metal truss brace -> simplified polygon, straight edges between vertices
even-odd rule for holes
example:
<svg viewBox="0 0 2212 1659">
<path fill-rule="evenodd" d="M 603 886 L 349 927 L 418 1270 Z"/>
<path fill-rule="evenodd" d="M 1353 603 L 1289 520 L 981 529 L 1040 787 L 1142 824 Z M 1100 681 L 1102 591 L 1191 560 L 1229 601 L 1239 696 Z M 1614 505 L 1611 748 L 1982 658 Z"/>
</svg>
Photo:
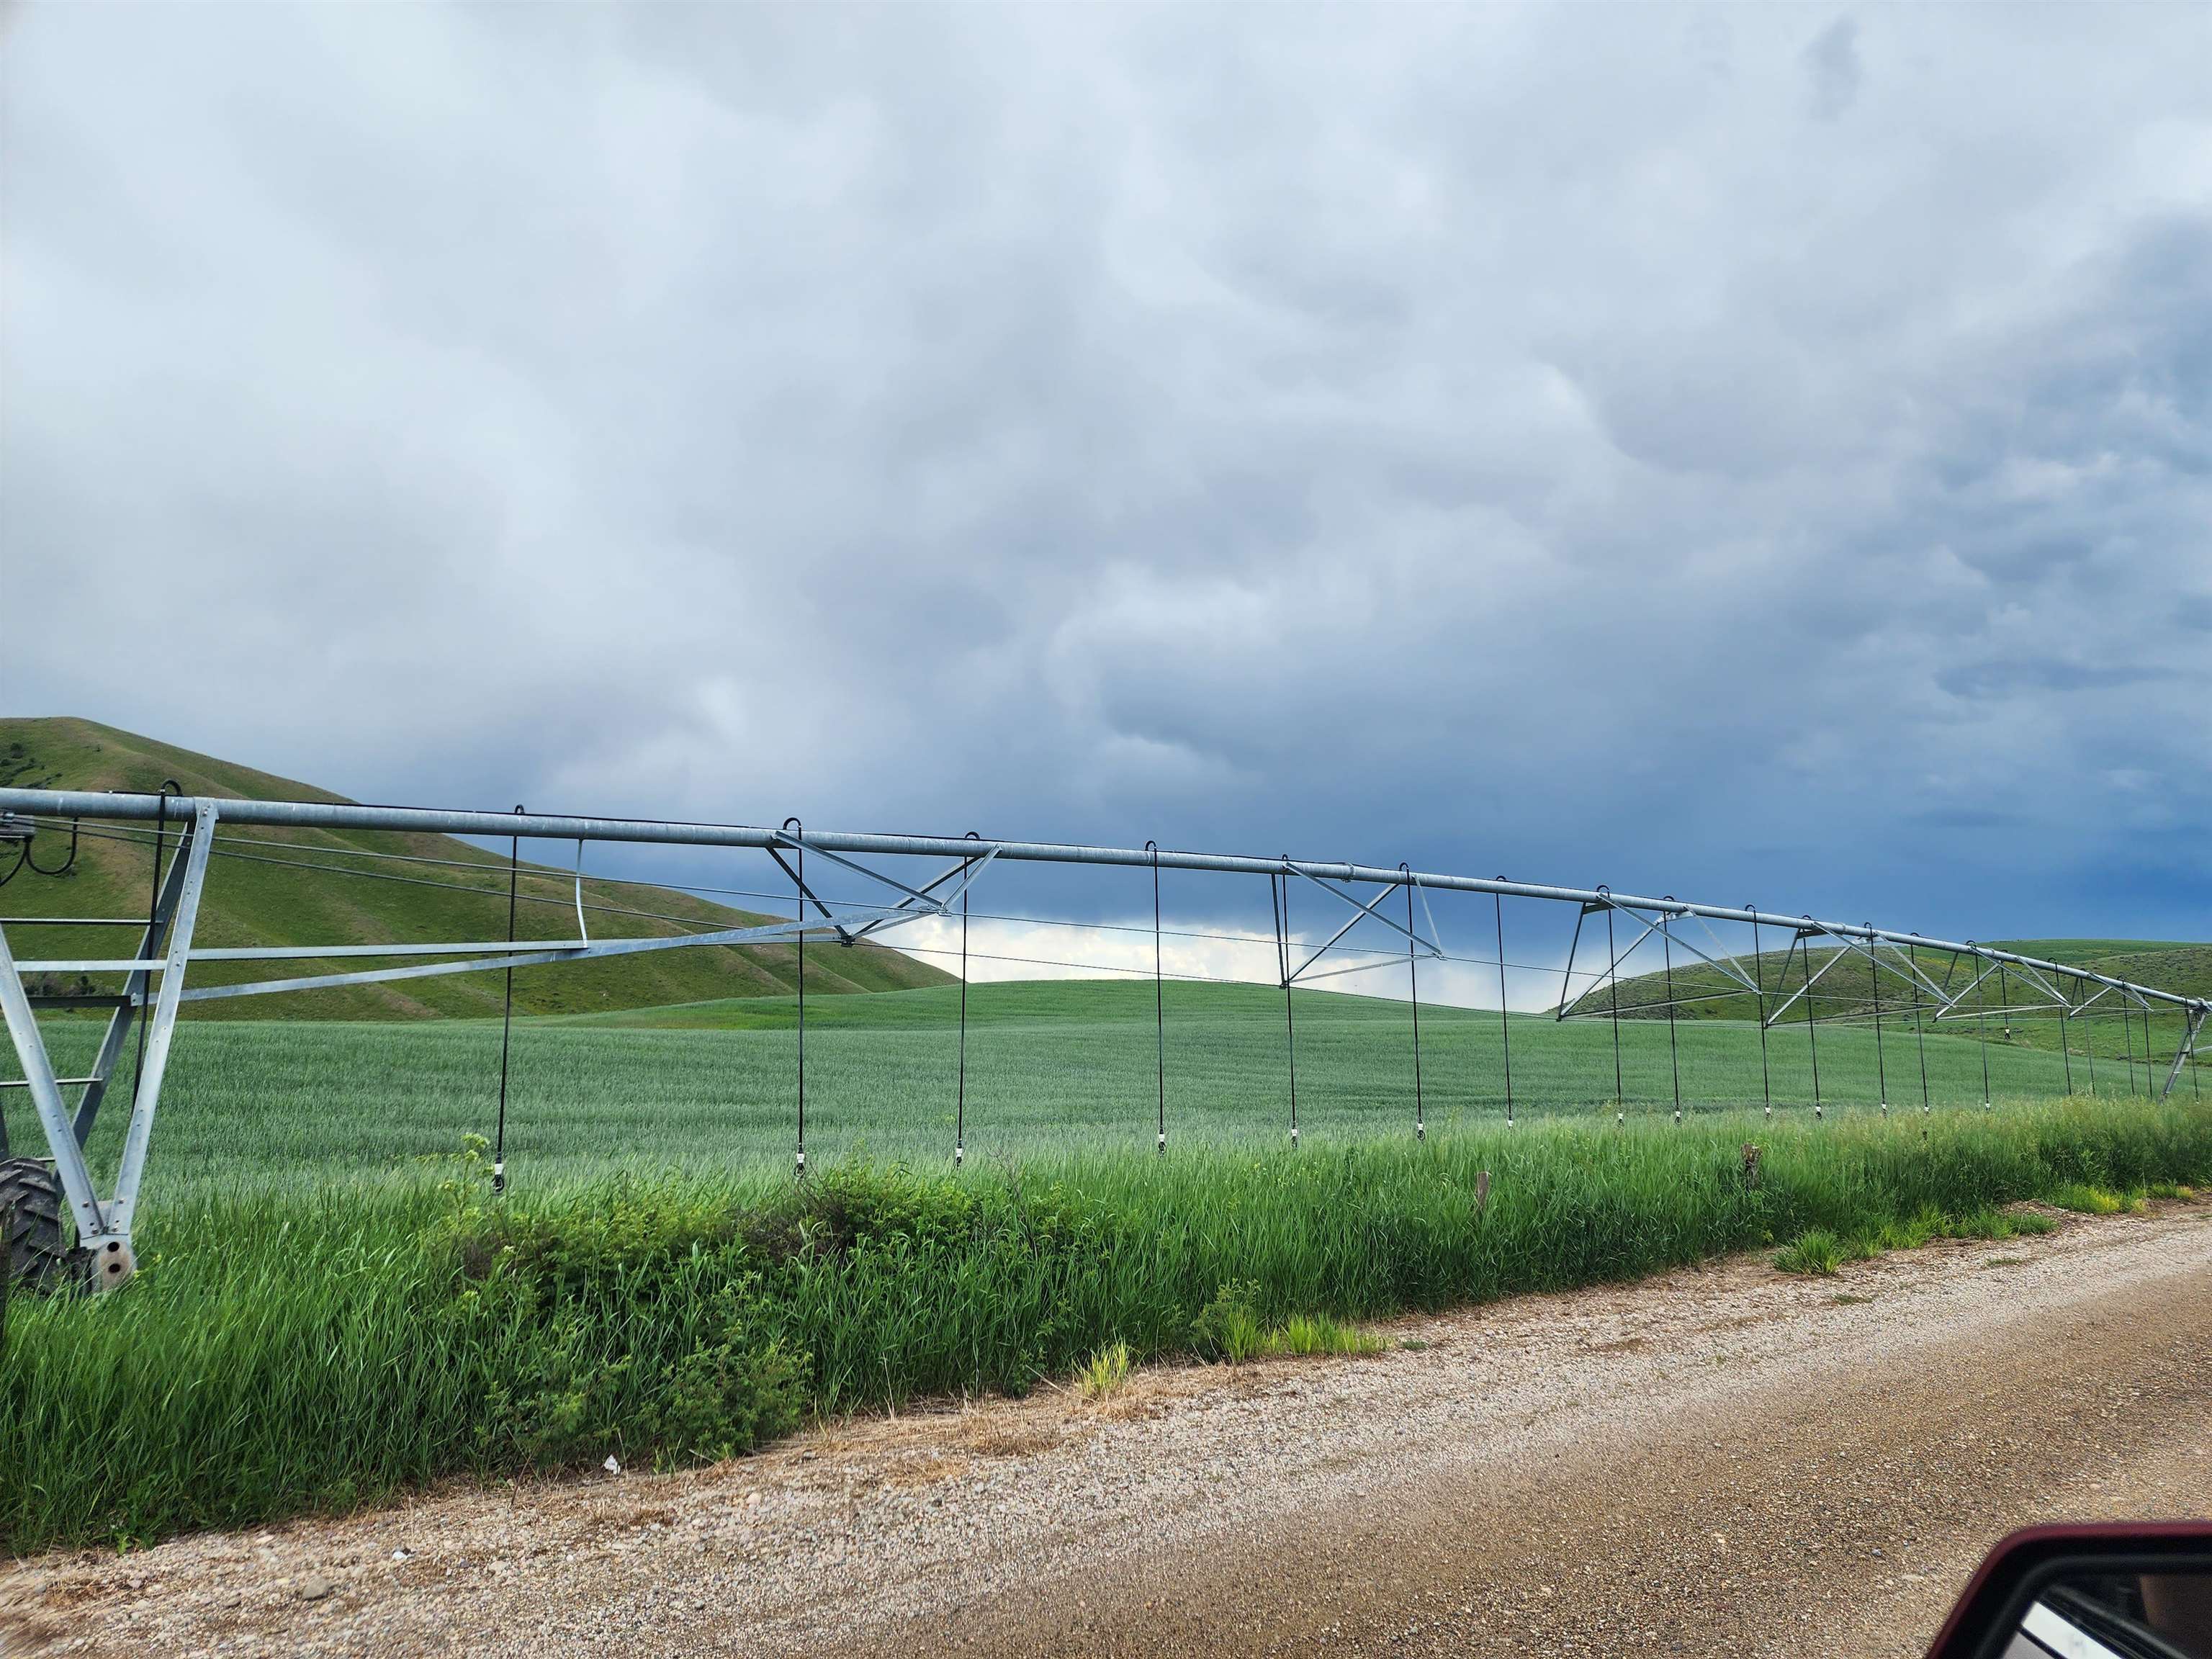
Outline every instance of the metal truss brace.
<svg viewBox="0 0 2212 1659">
<path fill-rule="evenodd" d="M 995 856 L 999 848 L 980 846 L 975 857 L 962 860 L 917 889 L 858 861 L 807 842 L 803 836 L 780 830 L 767 851 L 837 935 L 848 946 L 869 933 L 925 915 L 950 915 L 951 905 L 972 885 Z M 800 881 L 797 871 L 781 854 L 783 848 L 804 848 L 906 896 L 891 907 L 859 907 L 876 912 L 872 920 L 856 930 L 847 926 L 813 890 Z M 935 890 L 957 874 L 962 878 L 946 893 Z"/>
<path fill-rule="evenodd" d="M 109 1230 L 128 1258 L 128 1245 L 153 1124 L 184 989 L 191 945 L 217 822 L 217 809 L 211 799 L 198 807 L 190 849 L 180 848 L 179 856 L 189 867 L 177 910 L 170 927 L 166 963 L 149 1028 L 147 1048 L 136 1086 L 115 1191 L 108 1218 Z M 98 1252 L 110 1247 L 104 1242 L 95 1246 L 95 1265 L 105 1278 L 107 1269 L 99 1261 Z M 126 1259 L 122 1273 L 126 1278 L 132 1265 Z"/>
<path fill-rule="evenodd" d="M 2118 988 L 2110 984 L 2102 987 L 2095 993 L 2083 999 L 2074 1006 L 2073 1012 L 2076 1017 L 2084 1013 L 2094 1005 Z"/>
<path fill-rule="evenodd" d="M 989 848 L 973 859 L 961 861 L 921 885 L 921 892 L 927 910 L 915 909 L 915 900 L 906 900 L 855 930 L 853 936 L 856 940 L 886 927 L 896 927 L 908 918 L 926 914 L 949 917 L 952 907 L 981 877 L 997 855 L 997 848 Z M 939 895 L 936 890 L 957 874 L 961 878 L 948 890 Z"/>
<path fill-rule="evenodd" d="M 801 897 L 801 921 L 798 931 L 804 933 L 803 915 L 805 905 L 810 903 L 836 933 L 841 943 L 848 945 L 854 943 L 854 935 L 833 914 L 823 901 L 805 884 L 792 864 L 783 857 L 780 846 L 772 845 L 768 849 L 770 857 L 792 881 Z M 834 859 L 835 854 L 821 854 Z"/>
<path fill-rule="evenodd" d="M 5 928 L 0 928 L 0 1006 L 36 1113 L 54 1158 L 56 1170 L 81 1237 L 104 1232 L 106 1218 L 74 1135 L 71 1121 L 32 1010 L 22 977 L 6 938 Z"/>
<path fill-rule="evenodd" d="M 1332 947 L 1363 920 L 1371 918 L 1409 940 L 1435 959 L 1442 960 L 1444 953 L 1433 939 L 1423 937 L 1380 911 L 1380 905 L 1409 884 L 1406 878 L 1384 884 L 1374 902 L 1363 903 L 1355 895 L 1335 882 L 1294 866 L 1295 872 L 1354 908 L 1356 914 L 1347 921 L 1289 977 L 1293 982 L 1306 975 L 1304 970 Z M 1431 932 L 1436 931 L 1431 917 Z"/>
<path fill-rule="evenodd" d="M 1889 950 L 1895 959 L 1887 964 L 1893 975 L 1904 979 L 1917 993 L 1942 1001 L 1948 993 L 1927 973 L 1919 968 L 1911 950 L 1899 945 L 1893 940 L 1885 939 L 1877 942 Z"/>
<path fill-rule="evenodd" d="M 1804 984 L 1781 1003 L 1765 1022 L 1769 1029 L 1773 1029 L 1784 1013 L 1799 1000 L 1808 998 L 1812 988 L 1850 954 L 1844 950 L 1838 949 L 1818 971 L 1811 973 Z M 1812 937 L 1838 937 L 1816 925 L 1807 925 L 1801 920 L 1796 927 L 1795 940 L 1800 944 Z M 1809 950 L 1806 953 L 1809 968 Z"/>
<path fill-rule="evenodd" d="M 501 945 L 501 954 L 407 967 L 198 988 L 182 994 L 184 1001 L 199 1001 L 447 975 L 454 974 L 592 960 L 681 948 L 782 942 L 818 929 L 802 921 L 787 921 L 757 927 L 685 934 L 557 944 L 520 950 Z"/>
<path fill-rule="evenodd" d="M 1717 957 L 1706 953 L 1678 935 L 1670 935 L 1674 942 L 1690 951 L 1757 995 L 1763 995 L 1763 986 L 1742 969 L 1739 962 L 1740 952 L 1731 951 L 1704 917 L 1694 917 L 1712 945 Z"/>
<path fill-rule="evenodd" d="M 1442 959 L 1444 952 L 1434 943 L 1379 912 L 1379 907 L 1408 884 L 1403 882 L 1382 887 L 1374 900 L 1363 904 L 1355 896 L 1333 883 L 1301 871 L 1311 882 L 1351 905 L 1354 912 L 1326 942 L 1312 951 L 1302 963 L 1288 972 L 1285 981 L 1285 987 L 1305 980 L 1328 977 L 1377 964 L 1358 964 L 1354 969 L 1333 969 L 1316 975 L 1307 971 L 1361 921 L 1370 918 L 1381 922 L 1429 953 L 1433 959 Z"/>
<path fill-rule="evenodd" d="M 1563 969 L 1561 993 L 1554 1011 L 1555 1021 L 1563 1021 L 1569 1017 L 1570 996 L 1575 963 L 1577 957 L 1580 933 L 1589 914 L 1595 909 L 1602 908 L 1603 905 L 1585 901 L 1579 905 L 1574 933 L 1571 939 L 1569 957 Z"/>
<path fill-rule="evenodd" d="M 74 1137 L 80 1146 L 86 1145 L 124 1045 L 149 991 L 148 971 L 142 967 L 131 972 L 111 1017 L 88 1083 L 78 1104 L 74 1124 Z M 145 959 L 161 948 L 185 884 L 188 866 L 185 845 L 196 833 L 196 822 L 185 824 L 178 853 L 164 878 L 157 903 L 134 955 Z"/>
<path fill-rule="evenodd" d="M 1725 947 L 1715 936 L 1712 941 L 1717 950 L 1724 953 L 1717 957 L 1709 954 L 1670 928 L 1669 922 L 1683 920 L 1680 915 L 1662 914 L 1656 929 L 1664 939 L 1713 967 L 1746 991 L 1758 993 L 1760 988 L 1731 957 L 1725 954 Z M 1708 999 L 1678 999 L 1685 1006 L 1691 1000 Z M 1710 927 L 1705 928 L 1711 937 Z"/>
<path fill-rule="evenodd" d="M 1893 943 L 1880 939 L 1867 941 L 1832 935 L 1844 949 L 1864 957 L 1869 964 L 1870 977 L 1876 988 L 1877 1001 L 1880 975 L 1885 971 L 1918 991 L 1929 993 L 1941 999 L 1945 994 L 1907 957 L 1896 961 L 1885 961 L 1879 952 L 1886 945 L 1894 956 L 1902 956 Z M 1848 1015 L 1840 1018 L 1849 1019 L 1858 1016 Z"/>
<path fill-rule="evenodd" d="M 1970 981 L 1954 994 L 1948 994 L 1933 1016 L 1938 1022 L 1948 1018 L 1985 1017 L 1988 1010 L 1978 1006 L 1972 1015 L 1954 1012 L 1960 1002 L 1996 974 L 1998 963 L 1992 959 Z M 1978 963 L 1983 960 L 1977 953 L 1973 959 Z"/>
<path fill-rule="evenodd" d="M 2158 1097 L 2163 1101 L 2170 1096 L 2185 1065 L 2192 1062 L 2198 1053 L 2197 1038 L 2208 1016 L 2208 1011 L 2201 1008 L 2191 1011 L 2187 1026 Z"/>
<path fill-rule="evenodd" d="M 917 890 L 890 883 L 913 896 L 894 906 L 845 906 L 842 919 L 810 887 L 801 890 L 823 919 L 820 924 L 801 918 L 741 927 L 653 937 L 528 942 L 486 941 L 395 945 L 224 947 L 191 953 L 193 961 L 329 960 L 357 957 L 441 957 L 457 959 L 410 965 L 196 988 L 181 994 L 184 1001 L 214 1000 L 583 961 L 684 948 L 785 943 L 828 928 L 849 945 L 876 931 L 930 915 L 943 915 L 992 860 L 988 848 L 968 862 L 963 880 L 945 893 L 933 891 L 963 868 L 957 864 Z M 93 960 L 80 965 L 87 971 L 121 971 L 129 963 Z M 870 916 L 864 925 L 854 927 L 854 910 Z"/>
<path fill-rule="evenodd" d="M 2062 991 L 2039 969 L 2028 964 L 2013 963 L 2014 971 L 2043 990 L 2051 1000 L 2049 1003 L 2024 1005 L 2019 1012 L 2039 1012 L 2051 1007 L 2063 1008 L 2069 1006 L 2069 1000 Z M 2006 1012 L 2015 1012 L 2008 1008 Z"/>
<path fill-rule="evenodd" d="M 1607 896 L 1583 905 L 1582 918 L 1595 911 L 1614 910 L 1644 924 L 1643 930 L 1625 949 L 1611 954 L 1607 970 L 1593 975 L 1592 983 L 1574 999 L 1577 1004 L 1619 979 L 1619 968 L 1631 958 L 1635 951 L 1654 932 L 1664 932 L 1663 922 L 1674 912 L 1658 911 L 1656 919 L 1647 921 L 1637 908 Z M 1567 985 L 1563 979 L 1562 1001 L 1555 1018 L 1560 1022 L 1572 1017 L 1566 1001 Z M 1568 970 L 1571 975 L 1574 957 L 1571 946 Z M 1582 920 L 1578 917 L 1576 939 L 1577 945 Z"/>
<path fill-rule="evenodd" d="M 0 928 L 0 1006 L 76 1225 L 79 1251 L 90 1263 L 92 1285 L 97 1289 L 122 1283 L 136 1270 L 131 1243 L 131 1224 L 184 987 L 184 978 L 218 813 L 214 799 L 198 800 L 178 852 L 177 874 L 163 896 L 167 912 L 149 918 L 149 939 L 166 927 L 167 951 L 156 964 L 162 979 L 149 1024 L 147 1048 L 137 1083 L 112 1200 L 102 1205 L 74 1121 L 65 1107 L 21 974 Z M 118 1008 L 103 1046 L 111 1068 L 121 1045 Z"/>
</svg>

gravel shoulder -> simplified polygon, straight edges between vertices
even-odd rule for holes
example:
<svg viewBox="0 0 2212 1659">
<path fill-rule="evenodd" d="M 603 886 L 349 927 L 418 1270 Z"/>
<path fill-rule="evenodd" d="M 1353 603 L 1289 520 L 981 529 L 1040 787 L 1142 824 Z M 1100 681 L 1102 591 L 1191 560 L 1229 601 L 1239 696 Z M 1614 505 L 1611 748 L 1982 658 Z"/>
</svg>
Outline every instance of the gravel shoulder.
<svg viewBox="0 0 2212 1659">
<path fill-rule="evenodd" d="M 2011 1527 L 2048 1517 L 2212 1513 L 2212 1204 L 2066 1224 L 2039 1239 L 1940 1244 L 1802 1280 L 1747 1257 L 1628 1285 L 1520 1300 L 1388 1328 L 1402 1346 L 1376 1358 L 1148 1370 L 1103 1404 L 1066 1392 L 824 1427 L 761 1455 L 693 1473 L 447 1490 L 386 1511 L 175 1541 L 131 1557 L 60 1554 L 0 1568 L 0 1653 L 787 1653 L 1615 1652 L 1627 1644 L 1683 1653 L 1917 1654 L 1979 1553 Z"/>
</svg>

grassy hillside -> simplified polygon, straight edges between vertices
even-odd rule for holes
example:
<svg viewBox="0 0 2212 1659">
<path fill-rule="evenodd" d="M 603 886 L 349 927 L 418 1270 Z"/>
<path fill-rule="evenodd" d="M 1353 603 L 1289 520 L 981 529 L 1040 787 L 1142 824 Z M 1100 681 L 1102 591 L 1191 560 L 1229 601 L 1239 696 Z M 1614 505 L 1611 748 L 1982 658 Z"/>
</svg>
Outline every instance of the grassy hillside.
<svg viewBox="0 0 2212 1659">
<path fill-rule="evenodd" d="M 355 943 L 500 939 L 507 927 L 507 867 L 501 857 L 444 836 L 252 829 L 219 834 L 195 939 L 201 945 Z M 153 792 L 173 778 L 188 793 L 251 799 L 343 799 L 330 792 L 76 719 L 0 719 L 0 786 Z M 532 1014 L 620 1009 L 789 992 L 796 983 L 793 949 L 707 947 L 517 973 L 517 1006 Z M 73 870 L 52 878 L 22 871 L 0 891 L 0 914 L 10 917 L 144 915 L 153 860 L 150 835 L 125 825 L 86 826 Z M 431 1015 L 497 1015 L 501 1003 L 501 975 L 489 973 L 191 1006 L 194 1015 L 243 1018 L 392 1019 Z M 583 894 L 593 937 L 670 936 L 690 924 L 737 926 L 759 918 L 665 889 L 587 878 Z M 819 947 L 808 951 L 807 989 L 824 993 L 910 988 L 945 982 L 941 972 L 885 947 Z M 523 939 L 574 937 L 573 872 L 525 864 L 518 933 Z M 9 923 L 9 940 L 19 956 L 124 954 L 130 933 Z M 195 984 L 335 970 L 361 963 L 210 963 L 193 969 Z M 48 867 L 60 860 L 68 836 L 41 833 L 38 857 Z M 449 861 L 439 866 L 399 864 L 365 854 L 397 853 Z"/>
</svg>

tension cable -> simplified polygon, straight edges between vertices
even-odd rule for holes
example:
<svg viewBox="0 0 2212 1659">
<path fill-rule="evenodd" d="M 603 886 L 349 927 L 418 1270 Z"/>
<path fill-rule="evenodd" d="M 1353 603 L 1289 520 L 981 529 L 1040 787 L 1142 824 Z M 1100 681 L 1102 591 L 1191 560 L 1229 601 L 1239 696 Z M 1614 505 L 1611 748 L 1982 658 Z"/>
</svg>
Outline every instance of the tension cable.
<svg viewBox="0 0 2212 1659">
<path fill-rule="evenodd" d="M 1673 1070 L 1674 1121 L 1678 1127 L 1682 1121 L 1681 1097 L 1674 983 L 1671 970 L 1671 935 L 1662 921 L 1659 928 L 1662 941 L 1662 958 L 1667 1000 L 1671 1062 Z M 1665 895 L 1665 899 L 1671 901 L 1673 895 Z"/>
<path fill-rule="evenodd" d="M 1505 950 L 1503 932 L 1502 893 L 1495 894 L 1498 973 L 1500 986 L 1501 1042 L 1504 1063 L 1506 1125 L 1510 1129 L 1514 1125 L 1514 1108 L 1511 1073 Z"/>
<path fill-rule="evenodd" d="M 958 1069 L 956 1103 L 956 1130 L 955 1169 L 962 1168 L 964 1154 L 965 1033 L 967 1025 L 969 901 L 968 878 L 973 860 L 963 860 L 958 1056 Z M 967 839 L 981 839 L 977 831 L 967 832 Z"/>
<path fill-rule="evenodd" d="M 1287 853 L 1282 855 L 1284 868 L 1280 874 L 1270 873 L 1271 894 L 1274 909 L 1279 971 L 1285 996 L 1286 1045 L 1289 1090 L 1290 1136 L 1294 1149 L 1298 1143 L 1295 1057 L 1295 1026 L 1291 980 L 1288 902 L 1289 858 Z"/>
<path fill-rule="evenodd" d="M 1158 1086 L 1158 1121 L 1156 1154 L 1164 1155 L 1166 1139 L 1165 1130 L 1164 988 L 1161 945 L 1161 908 L 1158 842 L 1147 840 L 1146 848 L 1151 856 L 1152 893 L 1155 915 L 1154 921 L 1156 1016 L 1156 1070 Z"/>
<path fill-rule="evenodd" d="M 1990 1072 L 1986 1030 L 1986 973 L 1983 973 L 1972 988 L 1977 996 L 1977 1025 L 1984 1087 L 1984 1112 L 1991 1109 Z M 1974 946 L 1975 941 L 1970 939 L 1966 942 L 1970 950 Z"/>
<path fill-rule="evenodd" d="M 1607 896 L 1605 904 L 1608 950 L 1608 986 L 1611 1015 L 1613 1052 L 1616 1077 L 1616 1128 L 1625 1125 L 1625 1091 L 1623 1086 L 1620 1025 L 1618 961 L 1615 941 L 1613 910 L 1610 902 L 1608 887 L 1601 883 L 1595 890 Z"/>
<path fill-rule="evenodd" d="M 805 890 L 804 881 L 803 823 L 796 816 L 786 819 L 781 828 L 786 836 L 793 837 L 796 865 L 793 875 L 798 927 L 795 934 L 797 973 L 796 1177 L 803 1179 L 805 1172 Z"/>
<path fill-rule="evenodd" d="M 1880 965 L 1875 945 L 1870 939 L 1867 950 L 1874 1006 L 1874 1019 L 1877 1048 L 1878 1088 L 1881 1115 L 1887 1120 L 1889 1113 L 1887 1094 L 1886 1064 L 1881 1015 Z M 1873 931 L 1869 922 L 1866 926 L 1870 936 Z"/>
<path fill-rule="evenodd" d="M 1924 1030 L 1921 999 L 1921 980 L 1917 969 L 1917 945 L 1908 943 L 1908 959 L 1912 968 L 1912 1006 L 1920 1079 L 1923 1092 L 1923 1120 L 1929 1115 L 1929 1092 L 1924 1042 Z M 1923 1139 L 1926 1132 L 1923 1123 Z"/>
<path fill-rule="evenodd" d="M 1413 893 L 1409 865 L 1402 861 L 1399 867 L 1404 878 L 1407 920 L 1407 955 L 1411 997 L 1413 1074 L 1416 1091 L 1416 1140 L 1425 1140 L 1425 1129 L 1419 1018 L 1418 970 L 1414 946 Z"/>
<path fill-rule="evenodd" d="M 1772 1111 L 1766 1018 L 1764 1012 L 1763 973 L 1763 954 L 1760 939 L 1760 927 L 1755 906 L 1747 904 L 1745 908 L 1753 916 L 1754 982 L 1762 1062 L 1762 1089 L 1765 1118 L 1771 1121 Z"/>
<path fill-rule="evenodd" d="M 504 1169 L 504 1139 L 508 1092 L 514 969 L 511 964 L 505 969 L 502 1025 L 499 1085 L 494 1151 L 492 1188 L 495 1196 L 503 1194 L 506 1185 Z M 511 948 L 516 937 L 519 876 L 519 836 L 510 836 L 510 875 L 507 940 Z M 525 813 L 525 805 L 518 804 L 513 810 L 517 816 Z"/>
<path fill-rule="evenodd" d="M 1814 1010 L 1813 981 L 1808 933 L 1802 928 L 1797 935 L 1807 976 L 1803 994 L 1806 1008 L 1814 1109 L 1816 1121 L 1825 1117 L 1818 1067 L 1816 1024 Z M 1806 914 L 1800 919 L 1808 923 L 1812 919 Z"/>
</svg>

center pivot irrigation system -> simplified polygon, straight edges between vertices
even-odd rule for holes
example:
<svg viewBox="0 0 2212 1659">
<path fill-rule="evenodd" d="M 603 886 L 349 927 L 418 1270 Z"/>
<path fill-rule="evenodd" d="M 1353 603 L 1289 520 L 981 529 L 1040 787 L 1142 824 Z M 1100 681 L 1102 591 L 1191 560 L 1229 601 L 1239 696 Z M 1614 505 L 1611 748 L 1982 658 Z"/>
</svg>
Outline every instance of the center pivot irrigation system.
<svg viewBox="0 0 2212 1659">
<path fill-rule="evenodd" d="M 1711 998 L 1710 989 L 1676 998 L 1672 980 L 1678 950 L 1756 1001 L 1761 1035 L 1785 1021 L 1814 1024 L 1814 989 L 1843 961 L 1865 963 L 1879 1038 L 1884 978 L 1909 997 L 1915 1023 L 2043 1012 L 2067 1019 L 2104 1012 L 2143 1018 L 2146 1069 L 2152 1007 L 2179 1014 L 2185 1030 L 2158 1091 L 2162 1099 L 2197 1054 L 2212 1003 L 2087 969 L 1978 945 L 1741 907 L 1342 862 L 961 838 L 806 831 L 795 818 L 778 828 L 186 796 L 0 789 L 0 863 L 12 840 L 18 862 L 48 874 L 28 845 L 41 824 L 75 841 L 85 821 L 151 824 L 156 873 L 149 915 L 125 918 L 0 917 L 0 1006 L 47 1145 L 49 1159 L 9 1158 L 0 1139 L 0 1212 L 14 1205 L 13 1243 L 66 1261 L 70 1281 L 112 1287 L 133 1273 L 132 1228 L 178 1012 L 188 1002 L 495 971 L 513 969 L 701 946 L 795 945 L 799 962 L 797 1172 L 805 1174 L 805 947 L 809 939 L 852 945 L 925 918 L 965 917 L 969 891 L 997 861 L 1149 869 L 1154 890 L 1153 978 L 1160 980 L 1158 878 L 1162 870 L 1265 877 L 1269 884 L 1291 1064 L 1291 1139 L 1297 1139 L 1293 988 L 1354 969 L 1321 964 L 1355 927 L 1372 921 L 1401 937 L 1413 995 L 1414 1077 L 1419 1080 L 1419 960 L 1452 961 L 1439 944 L 1429 893 L 1492 895 L 1498 902 L 1499 1013 L 1506 1013 L 1504 898 L 1531 899 L 1577 907 L 1555 1016 L 1613 1018 L 1617 1112 L 1620 1019 Z M 194 927 L 219 829 L 386 831 L 574 844 L 576 938 L 515 941 L 511 860 L 507 939 L 441 942 L 194 946 Z M 584 848 L 592 843 L 679 845 L 764 851 L 792 884 L 793 920 L 661 936 L 592 939 L 583 896 Z M 140 1039 L 134 1091 L 112 1199 L 100 1198 L 84 1149 L 134 1025 Z M 6 933 L 9 923 L 135 929 L 139 942 L 131 955 L 18 960 Z M 88 1075 L 57 1077 L 36 1019 L 39 1008 L 107 1010 L 106 1033 Z M 231 983 L 187 985 L 196 963 L 325 962 L 359 958 L 361 968 Z M 1667 962 L 1664 998 L 1622 1008 L 1618 990 L 1623 963 L 1655 939 Z M 1328 895 L 1342 924 L 1319 945 L 1291 938 L 1288 903 L 1302 883 Z M 828 897 L 805 873 L 809 856 L 884 890 L 875 903 Z M 1796 989 L 1769 981 L 1759 951 L 1765 931 L 1778 930 L 1805 966 Z M 1607 964 L 1577 995 L 1576 962 L 1602 916 Z M 112 977 L 120 988 L 93 994 L 46 988 L 54 975 Z M 1748 960 L 1723 944 L 1714 924 L 1750 928 Z M 1166 1147 L 1166 1076 L 1162 1036 L 1158 1148 Z M 76 1250 L 63 1251 L 64 1210 L 75 1226 Z M 1996 975 L 2004 992 L 1994 1011 L 1983 988 Z M 1951 970 L 1939 981 L 1926 963 L 1945 958 Z M 1508 1122 L 1511 1121 L 1510 1032 L 1506 1033 Z M 890 874 L 882 860 L 925 861 Z M 72 1112 L 63 1090 L 81 1090 Z M 1814 945 L 1832 953 L 1816 968 Z"/>
</svg>

